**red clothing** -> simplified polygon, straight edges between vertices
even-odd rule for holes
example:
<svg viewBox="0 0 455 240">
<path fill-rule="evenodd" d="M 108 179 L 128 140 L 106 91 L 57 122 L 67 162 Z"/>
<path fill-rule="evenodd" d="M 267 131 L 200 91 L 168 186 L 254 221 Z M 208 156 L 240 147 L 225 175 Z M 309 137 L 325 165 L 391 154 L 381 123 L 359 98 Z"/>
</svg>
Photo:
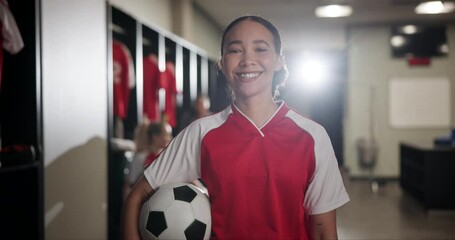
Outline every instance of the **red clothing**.
<svg viewBox="0 0 455 240">
<path fill-rule="evenodd" d="M 170 62 L 166 62 L 166 69 L 162 74 L 162 85 L 160 85 L 164 88 L 165 92 L 165 105 L 164 114 L 166 114 L 168 122 L 172 127 L 176 127 L 177 125 L 176 108 L 176 93 L 177 95 L 175 72 L 175 68 L 174 63 Z"/>
<path fill-rule="evenodd" d="M 113 64 L 114 96 L 114 115 L 122 119 L 126 118 L 128 112 L 128 108 L 130 93 L 130 89 L 135 86 L 135 77 L 133 61 L 130 52 L 126 46 L 122 43 L 114 40 L 112 48 L 113 48 Z"/>
<path fill-rule="evenodd" d="M 315 169 L 314 154 L 314 139 L 302 129 L 298 128 L 292 120 L 283 118 L 287 111 L 280 111 L 276 117 L 261 130 L 265 137 L 260 134 L 250 121 L 240 114 L 231 114 L 231 119 L 214 131 L 209 132 L 203 139 L 201 152 L 201 177 L 206 182 L 212 202 L 212 208 L 217 210 L 212 213 L 214 238 L 219 238 L 240 236 L 236 239 L 304 239 L 308 237 L 305 228 L 307 211 L 302 207 L 305 193 Z M 228 199 L 237 203 L 228 203 L 224 199 Z M 245 228 L 239 228 L 239 226 L 249 226 Z"/>
<path fill-rule="evenodd" d="M 148 119 L 152 121 L 160 121 L 161 115 L 159 109 L 159 105 L 158 92 L 161 86 L 160 82 L 160 78 L 161 74 L 158 67 L 156 55 L 150 55 L 143 58 L 143 113 L 147 115 Z"/>
<path fill-rule="evenodd" d="M 158 155 L 154 153 L 149 153 L 149 154 L 145 160 L 144 163 L 144 168 L 146 168 L 155 160 Z"/>
<path fill-rule="evenodd" d="M 220 239 L 309 239 L 307 228 L 307 216 L 331 211 L 349 201 L 330 140 L 324 128 L 314 122 L 303 117 L 282 103 L 279 109 L 263 127 L 259 128 L 233 105 L 222 112 L 196 120 L 175 137 L 168 146 L 144 172 L 145 176 L 152 187 L 156 188 L 162 184 L 172 182 L 189 182 L 200 177 L 205 182 L 211 199 L 212 227 L 212 238 Z"/>
</svg>

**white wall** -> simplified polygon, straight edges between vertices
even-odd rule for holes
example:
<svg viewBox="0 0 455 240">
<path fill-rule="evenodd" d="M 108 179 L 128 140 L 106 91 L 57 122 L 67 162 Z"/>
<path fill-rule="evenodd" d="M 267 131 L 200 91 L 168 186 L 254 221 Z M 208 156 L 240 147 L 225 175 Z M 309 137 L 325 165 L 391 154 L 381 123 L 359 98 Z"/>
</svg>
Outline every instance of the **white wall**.
<svg viewBox="0 0 455 240">
<path fill-rule="evenodd" d="M 173 25 L 172 6 L 171 1 L 165 0 L 109 0 L 108 3 L 118 8 L 124 12 L 128 14 L 140 22 L 150 27 L 160 28 L 156 30 L 163 30 L 167 31 L 172 32 Z"/>
<path fill-rule="evenodd" d="M 195 45 L 202 47 L 207 52 L 208 56 L 215 60 L 219 60 L 220 56 L 220 45 L 221 37 L 223 29 L 220 28 L 208 19 L 206 18 L 204 14 L 197 9 L 195 9 L 193 16 L 194 17 L 193 24 L 193 41 Z"/>
<path fill-rule="evenodd" d="M 197 9 L 179 9 L 182 7 L 191 7 L 193 4 L 181 4 L 177 1 L 188 1 L 186 0 L 171 1 L 149 0 L 110 0 L 109 3 L 118 8 L 143 24 L 160 32 L 166 35 L 172 35 L 179 36 L 194 47 L 199 48 L 211 58 L 218 59 L 219 57 L 219 44 L 221 33 L 221 29 L 219 29 Z M 190 20 L 191 24 L 191 29 L 189 29 L 188 24 L 175 22 L 182 18 L 174 16 L 178 13 L 183 11 L 192 11 L 192 19 Z M 191 33 L 184 37 L 178 30 L 185 32 L 191 31 Z"/>
<path fill-rule="evenodd" d="M 44 153 L 45 175 L 45 239 L 102 239 L 107 237 L 107 147 L 106 143 L 107 133 L 107 75 L 106 2 L 102 0 L 63 1 L 59 0 L 42 0 L 42 70 Z"/>
<path fill-rule="evenodd" d="M 451 106 L 455 106 L 455 68 L 455 52 L 453 48 L 447 58 L 431 59 L 431 64 L 427 66 L 413 67 L 408 66 L 406 59 L 392 59 L 389 41 L 390 29 L 387 25 L 374 27 L 355 27 L 349 30 L 348 63 L 348 78 L 345 109 L 344 130 L 344 153 L 345 165 L 350 169 L 353 176 L 361 176 L 367 174 L 358 167 L 358 160 L 356 148 L 356 142 L 358 138 L 370 138 L 370 124 L 372 124 L 374 136 L 378 142 L 379 150 L 375 175 L 387 177 L 399 177 L 399 142 L 414 142 L 431 143 L 436 136 L 450 136 L 450 126 L 441 128 L 417 128 L 405 129 L 393 128 L 389 123 L 389 80 L 393 78 L 429 78 L 448 77 L 451 82 Z M 450 25 L 448 32 L 449 46 L 455 46 L 455 25 Z M 455 111 L 452 110 L 452 125 L 455 126 Z M 370 102 L 372 102 L 372 114 L 370 114 Z"/>
<path fill-rule="evenodd" d="M 346 49 L 346 30 L 341 24 L 327 24 L 323 25 L 314 23 L 310 20 L 304 23 L 289 23 L 283 26 L 277 26 L 282 34 L 283 47 L 284 47 L 289 51 L 294 51 L 309 50 L 314 51 L 339 50 Z"/>
</svg>

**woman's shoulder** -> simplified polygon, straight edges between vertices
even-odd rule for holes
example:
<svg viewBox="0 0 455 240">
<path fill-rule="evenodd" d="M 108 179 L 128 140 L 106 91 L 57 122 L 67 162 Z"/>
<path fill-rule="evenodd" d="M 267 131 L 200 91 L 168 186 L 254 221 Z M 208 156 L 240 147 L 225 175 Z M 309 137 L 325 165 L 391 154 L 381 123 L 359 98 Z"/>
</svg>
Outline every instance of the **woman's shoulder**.
<svg viewBox="0 0 455 240">
<path fill-rule="evenodd" d="M 228 107 L 221 111 L 213 113 L 212 114 L 195 120 L 184 129 L 187 131 L 191 131 L 189 132 L 195 131 L 202 132 L 207 131 L 211 129 L 216 128 L 223 124 L 227 120 L 228 116 L 232 113 L 231 107 L 229 105 Z"/>
<path fill-rule="evenodd" d="M 302 129 L 308 132 L 313 135 L 321 135 L 319 134 L 325 135 L 327 134 L 325 128 L 319 123 L 315 121 L 310 118 L 305 116 L 302 114 L 291 108 L 289 108 L 289 110 L 286 115 L 289 118 L 298 126 Z"/>
<path fill-rule="evenodd" d="M 212 112 L 208 115 L 195 120 L 193 123 L 202 124 L 206 124 L 212 122 L 223 121 L 227 120 L 226 119 L 232 111 L 231 106 L 229 106 L 218 112 Z"/>
</svg>

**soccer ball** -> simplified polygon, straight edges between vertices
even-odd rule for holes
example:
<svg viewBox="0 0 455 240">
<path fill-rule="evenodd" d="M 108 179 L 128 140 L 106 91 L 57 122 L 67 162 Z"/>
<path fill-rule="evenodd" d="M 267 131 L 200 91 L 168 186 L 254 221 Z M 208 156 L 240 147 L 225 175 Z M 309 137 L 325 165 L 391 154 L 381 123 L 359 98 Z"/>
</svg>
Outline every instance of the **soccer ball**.
<svg viewBox="0 0 455 240">
<path fill-rule="evenodd" d="M 144 204 L 141 209 L 139 223 L 140 232 L 143 239 L 147 240 L 166 239 L 209 239 L 211 232 L 211 221 L 210 202 L 208 197 L 204 191 L 193 184 L 185 183 L 173 183 L 160 186 Z"/>
</svg>

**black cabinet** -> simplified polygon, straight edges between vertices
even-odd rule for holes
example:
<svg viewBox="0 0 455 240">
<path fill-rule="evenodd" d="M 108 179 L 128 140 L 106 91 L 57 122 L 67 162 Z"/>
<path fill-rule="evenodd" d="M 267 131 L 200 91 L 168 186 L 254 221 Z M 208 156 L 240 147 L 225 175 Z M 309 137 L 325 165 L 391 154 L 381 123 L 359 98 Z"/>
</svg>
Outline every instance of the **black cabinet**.
<svg viewBox="0 0 455 240">
<path fill-rule="evenodd" d="M 455 209 L 455 147 L 445 146 L 436 146 L 400 143 L 400 181 L 402 189 L 409 193 L 422 202 L 425 208 L 430 209 Z"/>
<path fill-rule="evenodd" d="M 40 167 L 38 161 L 30 164 L 13 167 L 6 167 L 0 168 L 0 187 L 1 191 L 0 204 L 0 231 L 0 239 L 42 239 L 42 201 L 39 199 L 41 186 L 38 180 L 40 177 Z"/>
<path fill-rule="evenodd" d="M 41 83 L 41 71 L 40 14 L 41 0 L 33 1 L 8 1 L 10 10 L 14 18 L 24 43 L 24 47 L 16 53 L 3 52 L 3 68 L 1 72 L 0 105 L 1 145 L 0 158 L 0 239 L 44 239 L 44 192 L 42 142 Z"/>
</svg>

